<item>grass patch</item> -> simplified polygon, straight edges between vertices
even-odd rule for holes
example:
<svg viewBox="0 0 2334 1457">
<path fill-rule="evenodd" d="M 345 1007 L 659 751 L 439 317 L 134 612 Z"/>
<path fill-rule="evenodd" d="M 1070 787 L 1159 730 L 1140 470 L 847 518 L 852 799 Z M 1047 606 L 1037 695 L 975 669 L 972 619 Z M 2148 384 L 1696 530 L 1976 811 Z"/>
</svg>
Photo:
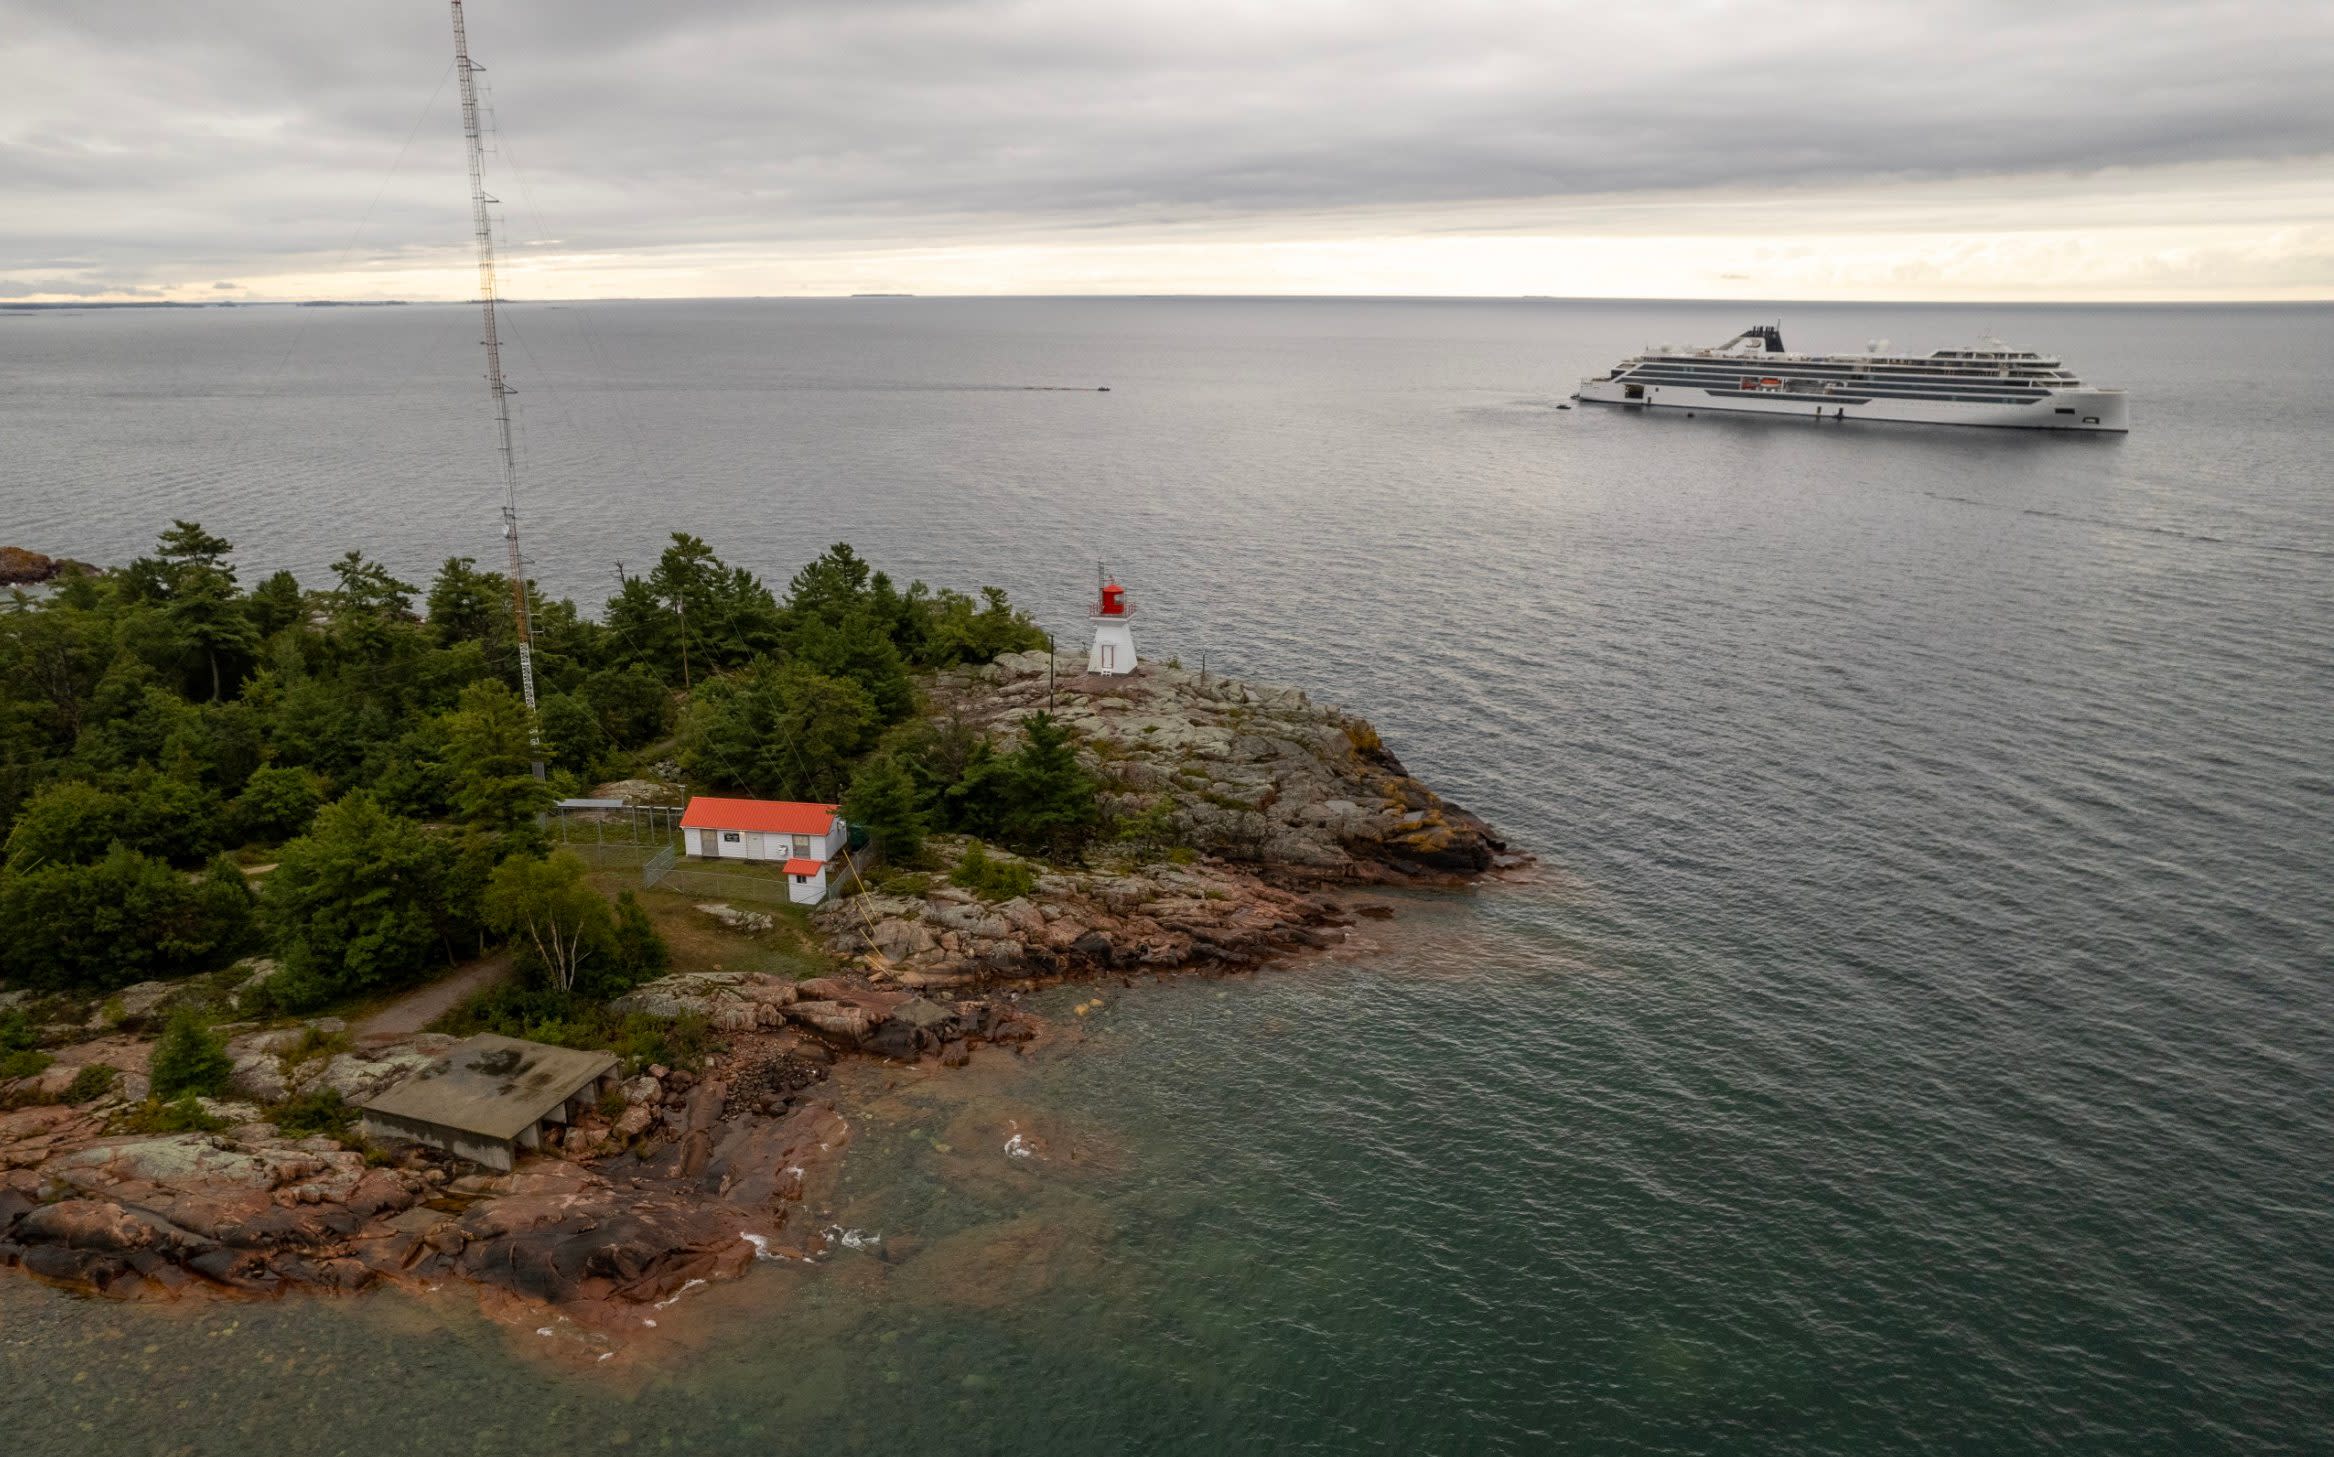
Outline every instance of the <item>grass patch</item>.
<svg viewBox="0 0 2334 1457">
<path fill-rule="evenodd" d="M 638 901 L 670 952 L 668 972 L 720 971 L 767 974 L 794 981 L 833 973 L 837 965 L 809 924 L 809 907 L 755 903 L 742 907 L 771 916 L 774 924 L 769 932 L 753 935 L 736 931 L 695 910 L 696 905 L 713 897 L 694 896 L 660 888 L 636 892 Z M 629 878 L 593 876 L 591 882 L 610 894 L 638 882 Z"/>
</svg>

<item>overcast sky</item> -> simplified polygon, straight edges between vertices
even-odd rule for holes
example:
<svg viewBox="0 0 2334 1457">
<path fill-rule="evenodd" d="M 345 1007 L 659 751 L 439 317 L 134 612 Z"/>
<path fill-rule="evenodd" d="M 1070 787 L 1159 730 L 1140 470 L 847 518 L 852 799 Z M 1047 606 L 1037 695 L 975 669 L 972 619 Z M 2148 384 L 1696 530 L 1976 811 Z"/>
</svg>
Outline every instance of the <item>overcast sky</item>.
<svg viewBox="0 0 2334 1457">
<path fill-rule="evenodd" d="M 826 293 L 1236 292 L 1849 298 L 2334 298 L 2334 3 L 1857 0 L 1853 3 L 1324 3 L 1320 0 L 974 0 L 752 4 L 681 0 L 471 0 L 468 29 L 500 122 L 489 185 L 506 203 L 506 294 L 529 297 Z M 447 6 L 434 0 L 0 1 L 0 298 L 469 298 L 475 285 Z"/>
</svg>

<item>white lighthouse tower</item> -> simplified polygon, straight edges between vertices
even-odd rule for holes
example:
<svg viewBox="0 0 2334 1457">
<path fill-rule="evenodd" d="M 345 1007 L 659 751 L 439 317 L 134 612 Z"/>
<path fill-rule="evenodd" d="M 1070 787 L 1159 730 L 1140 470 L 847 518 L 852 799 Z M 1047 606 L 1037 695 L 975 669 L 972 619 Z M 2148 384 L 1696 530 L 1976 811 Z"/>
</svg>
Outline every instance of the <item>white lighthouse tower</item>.
<svg viewBox="0 0 2334 1457">
<path fill-rule="evenodd" d="M 1098 597 L 1093 615 L 1095 634 L 1089 657 L 1088 673 L 1100 675 L 1123 675 L 1133 673 L 1138 663 L 1129 619 L 1134 609 L 1124 590 L 1098 569 Z"/>
</svg>

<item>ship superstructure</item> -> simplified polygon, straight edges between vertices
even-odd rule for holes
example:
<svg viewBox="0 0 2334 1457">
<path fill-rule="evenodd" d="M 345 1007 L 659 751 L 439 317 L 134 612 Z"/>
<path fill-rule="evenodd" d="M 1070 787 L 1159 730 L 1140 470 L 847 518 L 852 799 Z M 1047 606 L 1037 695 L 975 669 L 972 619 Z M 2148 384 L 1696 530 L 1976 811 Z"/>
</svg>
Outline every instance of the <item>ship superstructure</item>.
<svg viewBox="0 0 2334 1457">
<path fill-rule="evenodd" d="M 1779 325 L 1760 325 L 1715 348 L 1656 347 L 1580 384 L 1578 400 L 1638 407 L 1784 415 L 1831 420 L 1871 420 L 2102 432 L 2129 430 L 2124 391 L 2087 386 L 2057 358 L 1986 340 L 1975 346 L 1920 355 L 1891 353 L 1880 340 L 1864 354 L 1800 354 L 1785 349 Z"/>
</svg>

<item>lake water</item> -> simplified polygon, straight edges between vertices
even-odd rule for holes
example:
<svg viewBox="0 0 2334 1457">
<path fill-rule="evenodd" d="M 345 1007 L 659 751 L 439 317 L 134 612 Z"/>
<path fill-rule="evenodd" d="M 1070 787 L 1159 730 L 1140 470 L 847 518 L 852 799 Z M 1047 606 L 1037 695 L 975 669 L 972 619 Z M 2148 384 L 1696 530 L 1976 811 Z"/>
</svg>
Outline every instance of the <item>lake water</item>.
<svg viewBox="0 0 2334 1457">
<path fill-rule="evenodd" d="M 1259 977 L 1105 988 L 1106 1002 L 1042 1060 L 870 1087 L 838 1221 L 882 1240 L 713 1293 L 685 1356 L 592 1368 L 536 1360 L 452 1296 L 148 1311 L 0 1281 L 0 1428 L 11 1451 L 1957 1452 L 2325 1451 L 2334 1331 L 2334 591 L 2325 381 L 2334 371 L 2334 309 L 2085 309 L 1400 302 L 849 300 L 514 307 L 531 567 L 547 589 L 595 602 L 681 528 L 777 581 L 836 539 L 905 577 L 1004 587 L 1073 639 L 1098 557 L 1133 591 L 1143 649 L 1306 689 L 1369 714 L 1412 768 L 1543 857 L 1532 883 L 1415 897 L 1346 954 Z M 420 580 L 448 554 L 499 560 L 498 489 L 469 312 L 411 309 L 0 314 L 0 541 L 118 561 L 186 515 L 311 582 L 353 546 Z M 1951 346 L 1990 330 L 2134 392 L 2127 439 L 1557 410 L 1575 380 L 1654 340 L 1714 341 L 1779 314 L 1795 347 Z M 1042 1135 L 1043 1159 L 1004 1153 L 1020 1130 Z"/>
</svg>

